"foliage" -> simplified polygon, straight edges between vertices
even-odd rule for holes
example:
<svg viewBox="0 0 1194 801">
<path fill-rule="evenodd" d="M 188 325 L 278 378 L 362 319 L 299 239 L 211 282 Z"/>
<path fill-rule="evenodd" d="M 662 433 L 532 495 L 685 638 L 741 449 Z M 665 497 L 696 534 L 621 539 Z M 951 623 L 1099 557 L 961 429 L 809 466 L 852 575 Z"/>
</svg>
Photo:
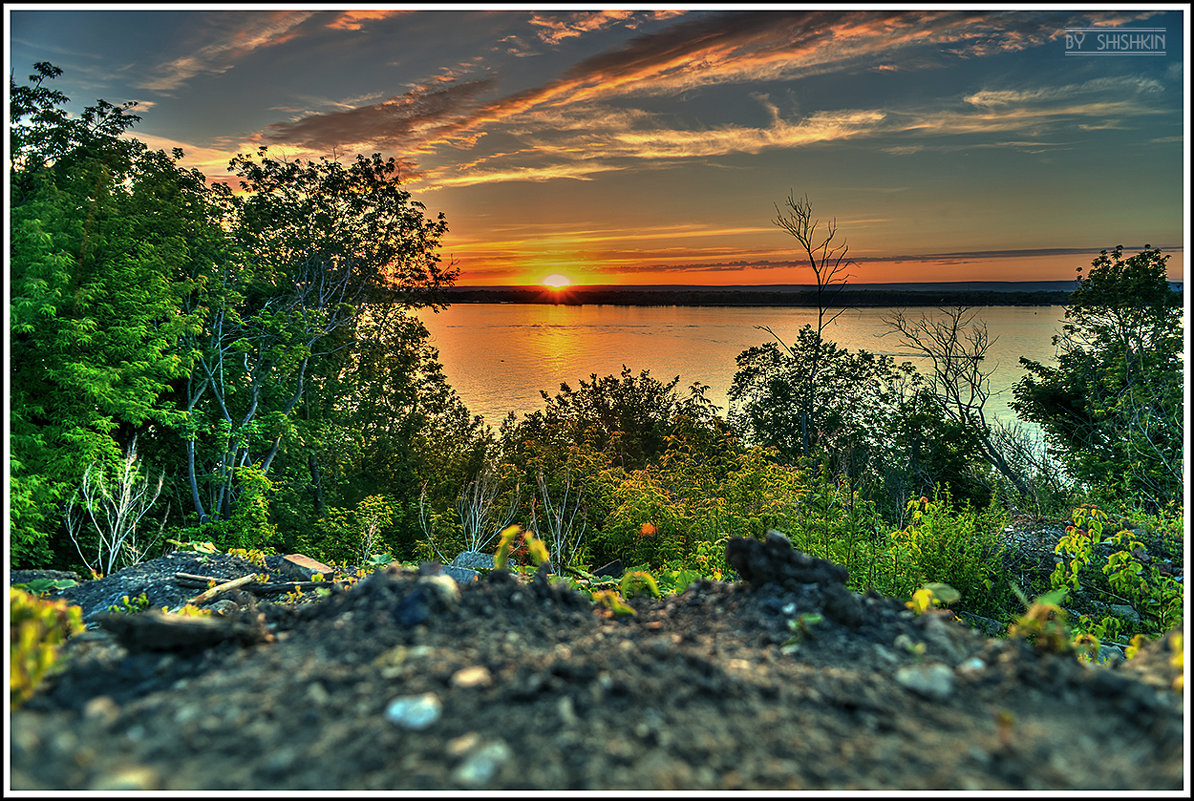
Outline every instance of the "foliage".
<svg viewBox="0 0 1194 801">
<path fill-rule="evenodd" d="M 316 523 L 312 532 L 299 534 L 295 541 L 300 551 L 328 563 L 336 562 L 367 564 L 374 555 L 393 552 L 392 540 L 398 539 L 393 525 L 398 509 L 398 502 L 389 496 L 380 494 L 365 497 L 352 509 L 331 506 Z"/>
<path fill-rule="evenodd" d="M 1093 487 L 1109 487 L 1120 497 L 1141 499 L 1152 511 L 1182 496 L 1183 413 L 1181 297 L 1169 287 L 1164 270 L 1169 257 L 1146 245 L 1144 251 L 1124 259 L 1121 245 L 1094 258 L 1085 278 L 1078 269 L 1079 283 L 1067 307 L 1062 334 L 1053 339 L 1059 351 L 1054 367 L 1021 358 L 1028 374 L 1015 386 L 1011 405 L 1022 418 L 1040 424 L 1053 453 L 1074 479 Z"/>
<path fill-rule="evenodd" d="M 776 448 L 781 458 L 790 463 L 821 448 L 857 476 L 866 460 L 872 443 L 867 435 L 880 429 L 882 420 L 890 416 L 898 402 L 898 382 L 912 370 L 909 366 L 897 367 L 890 356 L 877 356 L 865 350 L 853 353 L 818 335 L 808 324 L 799 331 L 795 342 L 789 346 L 771 342 L 745 350 L 736 357 L 738 368 L 731 385 L 729 423 L 742 432 L 748 443 Z M 817 409 L 815 417 L 800 412 L 805 404 Z M 814 377 L 813 358 L 818 360 Z"/>
<path fill-rule="evenodd" d="M 1138 633 L 1161 633 L 1181 624 L 1183 617 L 1183 585 L 1172 576 L 1164 574 L 1149 550 L 1157 554 L 1167 535 L 1173 537 L 1181 531 L 1182 515 L 1176 514 L 1155 516 L 1150 521 L 1159 528 L 1158 543 L 1149 548 L 1126 521 L 1110 528 L 1119 530 L 1114 534 L 1109 534 L 1109 514 L 1095 505 L 1086 504 L 1073 510 L 1070 520 L 1053 551 L 1064 557 L 1049 578 L 1053 588 L 1065 588 L 1092 598 L 1101 598 L 1129 605 L 1139 613 L 1142 619 L 1139 627 L 1125 619 L 1106 615 L 1096 623 L 1087 615 L 1079 619 L 1086 630 L 1098 633 L 1101 638 L 1122 640 Z M 1105 545 L 1106 558 L 1100 565 L 1096 548 Z"/>
<path fill-rule="evenodd" d="M 29 699 L 55 662 L 58 646 L 67 638 L 84 630 L 81 607 L 70 605 L 63 599 L 52 601 L 42 599 L 14 587 L 10 591 L 10 704 L 14 710 Z"/>
<path fill-rule="evenodd" d="M 12 555 L 16 564 L 44 564 L 74 553 L 63 534 L 62 507 L 91 463 L 116 464 L 137 429 L 175 424 L 179 418 L 168 399 L 171 382 L 186 374 L 191 354 L 177 344 L 197 324 L 183 300 L 198 288 L 190 271 L 209 260 L 222 234 L 203 201 L 207 191 L 201 175 L 176 166 L 181 150 L 169 156 L 122 135 L 138 118 L 127 109 L 101 101 L 74 118 L 60 109 L 67 97 L 42 85 L 62 72 L 50 64 L 38 63 L 27 87 L 10 84 L 11 95 L 11 359 L 20 368 L 11 375 L 11 460 Z"/>
<path fill-rule="evenodd" d="M 109 611 L 113 613 L 128 614 L 136 614 L 146 610 L 149 606 L 149 601 L 146 593 L 142 592 L 141 594 L 130 599 L 128 595 L 122 596 L 120 603 L 109 606 Z"/>
<path fill-rule="evenodd" d="M 1009 583 L 1002 559 L 1005 548 L 1001 533 L 1006 523 L 1006 515 L 995 503 L 983 510 L 974 510 L 967 503 L 955 509 L 947 492 L 935 492 L 931 500 L 926 496 L 910 501 L 911 522 L 903 529 L 892 534 L 893 557 L 900 567 L 893 594 L 904 596 L 912 594 L 914 588 L 932 582 L 947 584 L 961 596 L 957 608 L 983 615 L 999 614 L 1009 603 Z"/>
</svg>

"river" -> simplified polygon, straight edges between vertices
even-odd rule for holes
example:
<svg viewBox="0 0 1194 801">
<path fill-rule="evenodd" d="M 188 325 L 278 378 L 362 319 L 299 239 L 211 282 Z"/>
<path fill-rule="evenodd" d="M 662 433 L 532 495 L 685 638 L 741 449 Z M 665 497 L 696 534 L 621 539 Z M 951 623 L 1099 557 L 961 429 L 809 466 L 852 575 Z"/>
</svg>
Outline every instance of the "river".
<svg viewBox="0 0 1194 801">
<path fill-rule="evenodd" d="M 804 323 L 815 323 L 817 309 L 780 307 L 703 307 L 460 303 L 436 313 L 424 309 L 418 313 L 431 334 L 447 378 L 472 413 L 481 415 L 495 428 L 510 410 L 519 415 L 543 407 L 540 389 L 555 395 L 563 381 L 576 388 L 581 379 L 619 373 L 624 364 L 636 374 L 645 369 L 663 382 L 680 375 L 682 389 L 697 381 L 710 386 L 708 396 L 726 415 L 727 395 L 736 367 L 735 357 L 746 348 L 772 340 L 759 326 L 768 326 L 789 344 Z M 1061 329 L 1065 307 L 988 306 L 975 308 L 975 319 L 985 321 L 992 341 L 987 357 L 995 367 L 990 379 L 992 394 L 987 405 L 988 416 L 1008 423 L 1018 420 L 1008 405 L 1012 386 L 1023 374 L 1019 356 L 1050 363 L 1055 353 L 1051 337 Z M 885 328 L 881 319 L 895 309 L 870 308 L 845 310 L 828 329 L 825 335 L 842 347 L 895 356 L 897 362 L 911 361 L 924 372 L 926 361 L 900 345 L 896 335 L 881 336 Z M 941 317 L 938 307 L 903 309 L 909 319 Z"/>
</svg>

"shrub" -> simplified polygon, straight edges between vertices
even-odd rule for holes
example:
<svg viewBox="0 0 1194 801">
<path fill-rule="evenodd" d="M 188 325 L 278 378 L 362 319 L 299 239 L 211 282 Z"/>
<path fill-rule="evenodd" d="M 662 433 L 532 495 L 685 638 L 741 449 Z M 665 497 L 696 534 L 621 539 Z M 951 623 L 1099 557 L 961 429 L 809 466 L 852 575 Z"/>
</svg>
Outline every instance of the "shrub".
<svg viewBox="0 0 1194 801">
<path fill-rule="evenodd" d="M 49 602 L 16 588 L 10 588 L 10 702 L 13 709 L 17 708 L 31 697 L 56 660 L 58 647 L 66 638 L 83 630 L 81 607 L 68 605 L 64 598 Z"/>
<path fill-rule="evenodd" d="M 1003 565 L 1004 543 L 1001 533 L 1006 524 L 1006 514 L 994 503 L 981 510 L 973 510 L 968 503 L 954 510 L 948 491 L 935 491 L 932 500 L 924 496 L 908 504 L 912 521 L 903 529 L 892 534 L 893 558 L 900 567 L 894 592 L 902 597 L 911 595 L 915 589 L 929 582 L 945 583 L 956 589 L 961 597 L 955 608 L 975 613 L 997 616 L 1009 607 L 1012 598 L 1010 582 Z"/>
</svg>

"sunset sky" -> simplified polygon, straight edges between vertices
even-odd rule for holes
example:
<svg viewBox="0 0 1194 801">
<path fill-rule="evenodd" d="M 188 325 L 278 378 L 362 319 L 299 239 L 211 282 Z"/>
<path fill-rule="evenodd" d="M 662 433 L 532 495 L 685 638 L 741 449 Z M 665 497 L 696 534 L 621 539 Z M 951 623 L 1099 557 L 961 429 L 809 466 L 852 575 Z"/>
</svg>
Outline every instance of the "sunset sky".
<svg viewBox="0 0 1194 801">
<path fill-rule="evenodd" d="M 810 282 L 810 271 L 795 266 L 794 241 L 770 222 L 789 193 L 807 194 L 818 217 L 834 218 L 855 259 L 854 282 L 1070 279 L 1103 248 L 1157 246 L 1172 252 L 1170 279 L 1182 280 L 1186 189 L 1184 43 L 1190 22 L 1182 11 L 896 11 L 801 11 L 790 5 L 751 11 L 536 11 L 435 9 L 411 11 L 184 9 L 162 5 L 115 10 L 7 5 L 9 75 L 22 84 L 36 61 L 49 61 L 65 71 L 51 86 L 68 94 L 73 112 L 97 100 L 138 101 L 142 119 L 132 133 L 155 148 L 183 147 L 186 164 L 224 181 L 231 156 L 264 146 L 289 159 L 379 152 L 402 161 L 406 187 L 433 214 L 443 210 L 450 226 L 443 253 L 461 268 L 461 285 L 530 284 L 558 274 L 577 284 L 782 284 Z M 1166 55 L 1066 56 L 1066 28 L 1160 29 Z"/>
</svg>

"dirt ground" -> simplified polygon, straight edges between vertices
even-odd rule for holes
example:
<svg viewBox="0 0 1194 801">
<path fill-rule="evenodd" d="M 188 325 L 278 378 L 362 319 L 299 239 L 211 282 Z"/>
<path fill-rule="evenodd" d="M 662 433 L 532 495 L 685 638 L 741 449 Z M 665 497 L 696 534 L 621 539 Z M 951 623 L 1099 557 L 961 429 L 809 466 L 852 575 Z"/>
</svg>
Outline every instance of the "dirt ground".
<svg viewBox="0 0 1194 801">
<path fill-rule="evenodd" d="M 393 565 L 323 599 L 279 605 L 242 592 L 221 614 L 257 634 L 201 648 L 158 651 L 149 643 L 97 627 L 69 640 L 62 651 L 64 668 L 10 718 L 12 790 L 756 790 L 1188 790 L 1182 694 L 1174 691 L 1168 638 L 1146 646 L 1136 658 L 1109 668 L 1037 651 L 1022 641 L 985 637 L 942 614 L 914 615 L 897 601 L 846 592 L 843 569 L 793 551 L 783 542 L 741 541 L 729 555 L 741 583 L 699 581 L 671 598 L 632 598 L 635 615 L 610 616 L 564 585 L 495 571 L 462 586 Z M 235 557 L 174 554 L 63 592 L 95 621 L 111 596 L 146 591 L 152 606 L 176 605 L 197 591 L 172 585 L 175 571 L 234 578 L 254 569 Z"/>
</svg>

